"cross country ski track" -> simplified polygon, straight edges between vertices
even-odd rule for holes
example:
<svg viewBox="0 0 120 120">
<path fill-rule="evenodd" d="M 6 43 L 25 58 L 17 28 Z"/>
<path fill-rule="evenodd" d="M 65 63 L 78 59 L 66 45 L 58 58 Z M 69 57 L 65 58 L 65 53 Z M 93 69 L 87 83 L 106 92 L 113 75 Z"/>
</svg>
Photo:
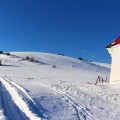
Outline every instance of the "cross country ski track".
<svg viewBox="0 0 120 120">
<path fill-rule="evenodd" d="M 88 111 L 87 110 L 85 106 L 74 98 L 67 93 L 61 91 L 51 87 L 52 86 L 47 86 L 43 84 L 34 82 L 31 82 L 38 85 L 39 84 L 41 86 L 45 87 L 50 90 L 54 93 L 61 97 L 64 101 L 69 103 L 71 107 L 72 105 L 73 109 L 77 112 L 76 113 L 78 120 L 98 120 L 98 118 L 97 118 Z"/>
</svg>

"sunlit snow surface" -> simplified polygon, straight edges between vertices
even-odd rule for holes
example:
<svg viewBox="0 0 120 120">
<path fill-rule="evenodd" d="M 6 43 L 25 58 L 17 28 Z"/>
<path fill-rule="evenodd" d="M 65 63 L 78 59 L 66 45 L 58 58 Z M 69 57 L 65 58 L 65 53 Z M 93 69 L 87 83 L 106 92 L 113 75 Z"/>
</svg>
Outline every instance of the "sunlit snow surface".
<svg viewBox="0 0 120 120">
<path fill-rule="evenodd" d="M 118 85 L 114 86 L 107 83 L 95 85 L 98 76 L 104 77 L 109 76 L 110 69 L 110 65 L 101 63 L 91 63 L 68 57 L 59 55 L 45 53 L 29 52 L 11 52 L 11 54 L 17 56 L 11 56 L 1 55 L 2 63 L 3 64 L 0 68 L 0 83 L 1 87 L 0 94 L 0 120 L 9 119 L 31 119 L 35 120 L 39 119 L 46 120 L 106 120 L 104 119 L 113 120 L 119 120 L 120 114 L 119 115 L 120 107 L 120 90 L 118 89 Z M 27 56 L 32 57 L 38 62 L 30 62 L 23 59 Z M 7 112 L 11 109 L 18 112 Z M 9 118 L 9 116 L 13 116 L 13 118 Z M 55 65 L 55 68 L 52 66 Z M 8 107 L 5 106 L 8 104 Z"/>
</svg>

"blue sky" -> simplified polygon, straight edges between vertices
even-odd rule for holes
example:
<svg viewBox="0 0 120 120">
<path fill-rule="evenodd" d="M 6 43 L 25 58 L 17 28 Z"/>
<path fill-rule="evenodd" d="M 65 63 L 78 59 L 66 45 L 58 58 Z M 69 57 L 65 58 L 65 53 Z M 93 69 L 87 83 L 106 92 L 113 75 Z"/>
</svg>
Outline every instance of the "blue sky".
<svg viewBox="0 0 120 120">
<path fill-rule="evenodd" d="M 105 47 L 120 35 L 120 9 L 119 4 L 120 6 L 120 1 L 114 0 L 57 0 L 0 0 L 0 50 L 5 51 L 36 51 L 54 53 L 62 53 L 68 56 L 71 56 L 76 58 L 81 57 L 88 60 L 106 62 L 110 63 L 110 58 L 105 48 Z"/>
</svg>

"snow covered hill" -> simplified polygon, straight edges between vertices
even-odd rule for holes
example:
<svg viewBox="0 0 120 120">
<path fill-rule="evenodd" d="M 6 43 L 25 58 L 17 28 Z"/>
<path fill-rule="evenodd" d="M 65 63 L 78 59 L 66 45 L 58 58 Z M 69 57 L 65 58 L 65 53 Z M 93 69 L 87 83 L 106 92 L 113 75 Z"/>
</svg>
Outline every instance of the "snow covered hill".
<svg viewBox="0 0 120 120">
<path fill-rule="evenodd" d="M 1 87 L 0 92 L 0 120 L 6 120 L 4 119 L 13 120 L 35 120 L 39 119 L 46 120 L 103 120 L 107 119 L 112 120 L 116 120 L 120 117 L 119 113 L 120 109 L 119 107 L 120 103 L 120 91 L 115 87 L 108 84 L 101 84 L 95 85 L 96 80 L 98 76 L 105 78 L 109 75 L 110 70 L 110 66 L 106 64 L 99 63 L 92 63 L 65 56 L 58 55 L 45 53 L 31 52 L 11 52 L 9 56 L 1 54 L 0 56 L 2 60 L 2 66 L 0 66 L 0 83 Z M 26 59 L 27 55 L 30 58 L 34 58 L 34 63 Z"/>
<path fill-rule="evenodd" d="M 86 61 L 84 61 L 77 59 L 65 56 L 58 55 L 54 54 L 33 52 L 19 52 L 15 53 L 17 52 L 12 52 L 11 54 L 19 56 L 23 58 L 26 58 L 28 56 L 34 58 L 36 61 L 40 61 L 39 62 L 50 66 L 55 65 L 57 65 L 55 66 L 59 69 L 63 69 L 62 71 L 64 71 L 64 69 L 70 70 L 77 70 L 81 71 L 80 70 L 84 71 L 88 70 L 86 71 L 93 72 L 95 75 L 95 72 L 98 77 L 98 75 L 102 75 L 104 76 L 109 75 L 109 73 L 110 67 L 101 65 L 94 64 Z M 94 79 L 93 82 L 95 82 Z M 85 82 L 84 80 L 83 82 Z M 90 82 L 89 80 L 88 82 Z"/>
<path fill-rule="evenodd" d="M 90 67 L 92 70 L 98 71 L 96 70 L 100 71 L 103 70 L 103 72 L 106 68 L 106 66 L 100 65 L 98 69 L 98 66 L 97 66 L 90 63 L 86 61 L 84 61 L 77 59 L 65 56 L 58 55 L 54 54 L 35 52 L 11 52 L 11 54 L 16 55 L 21 57 L 26 58 L 26 56 L 32 57 L 36 60 L 43 63 L 50 65 L 54 65 L 54 64 L 58 66 L 59 67 L 69 67 L 73 65 L 74 67 L 82 69 L 87 69 L 88 71 Z M 101 63 L 98 64 L 99 65 Z"/>
</svg>

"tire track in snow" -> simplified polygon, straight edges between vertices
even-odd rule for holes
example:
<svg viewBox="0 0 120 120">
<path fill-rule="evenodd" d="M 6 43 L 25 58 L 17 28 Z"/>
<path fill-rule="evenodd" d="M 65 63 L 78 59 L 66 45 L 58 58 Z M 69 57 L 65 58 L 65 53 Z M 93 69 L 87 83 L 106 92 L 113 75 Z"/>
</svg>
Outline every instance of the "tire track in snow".
<svg viewBox="0 0 120 120">
<path fill-rule="evenodd" d="M 0 120 L 2 119 L 3 120 L 7 120 L 6 115 L 5 117 L 5 112 L 3 108 L 3 104 L 2 95 L 2 91 L 1 82 L 0 85 Z"/>
<path fill-rule="evenodd" d="M 28 118 L 22 114 L 19 114 L 18 111 L 20 112 L 19 107 L 18 109 L 12 100 L 11 100 L 10 96 L 3 85 L 2 84 L 0 80 L 0 87 L 1 101 L 4 111 L 4 113 L 6 116 L 8 120 L 20 120 L 25 119 L 23 120 L 28 120 Z"/>
<path fill-rule="evenodd" d="M 29 101 L 25 101 L 28 100 L 21 94 L 20 94 L 19 90 L 16 89 L 16 86 L 15 86 L 11 84 L 12 82 L 10 84 L 9 80 L 5 80 L 7 79 L 3 77 L 0 77 L 0 83 L 1 83 L 0 85 L 4 87 L 0 87 L 1 91 L 1 97 L 3 104 L 5 112 L 6 110 L 8 120 L 29 120 L 26 118 L 29 118 L 31 120 L 41 120 L 42 118 L 45 119 L 45 117 L 41 116 L 40 116 L 36 113 L 32 111 L 34 110 L 30 109 L 35 106 L 29 106 L 29 103 L 33 103 L 34 102 L 29 99 Z M 12 102 L 20 109 L 19 113 L 17 110 L 11 103 Z M 6 89 L 8 94 L 5 94 L 4 96 L 4 89 L 5 91 Z M 24 116 L 19 116 L 23 113 L 22 112 L 26 115 Z M 9 99 L 9 96 L 11 96 L 12 100 Z"/>
<path fill-rule="evenodd" d="M 31 82 L 33 83 L 47 88 L 53 92 L 60 96 L 74 108 L 76 112 L 78 119 L 79 120 L 98 120 L 98 118 L 97 118 L 87 111 L 85 106 L 81 103 L 75 99 L 70 96 L 70 95 L 66 93 L 51 87 L 52 86 L 48 86 L 40 83 L 35 82 Z"/>
<path fill-rule="evenodd" d="M 47 117 L 40 109 L 35 102 L 29 95 L 24 88 L 17 84 L 13 82 L 6 77 L 1 77 L 8 82 L 8 83 L 16 88 L 20 94 L 21 96 L 22 94 L 22 98 L 23 97 L 26 102 L 27 100 L 27 102 L 29 106 L 33 111 L 33 112 L 39 116 L 40 117 L 47 119 Z"/>
</svg>

